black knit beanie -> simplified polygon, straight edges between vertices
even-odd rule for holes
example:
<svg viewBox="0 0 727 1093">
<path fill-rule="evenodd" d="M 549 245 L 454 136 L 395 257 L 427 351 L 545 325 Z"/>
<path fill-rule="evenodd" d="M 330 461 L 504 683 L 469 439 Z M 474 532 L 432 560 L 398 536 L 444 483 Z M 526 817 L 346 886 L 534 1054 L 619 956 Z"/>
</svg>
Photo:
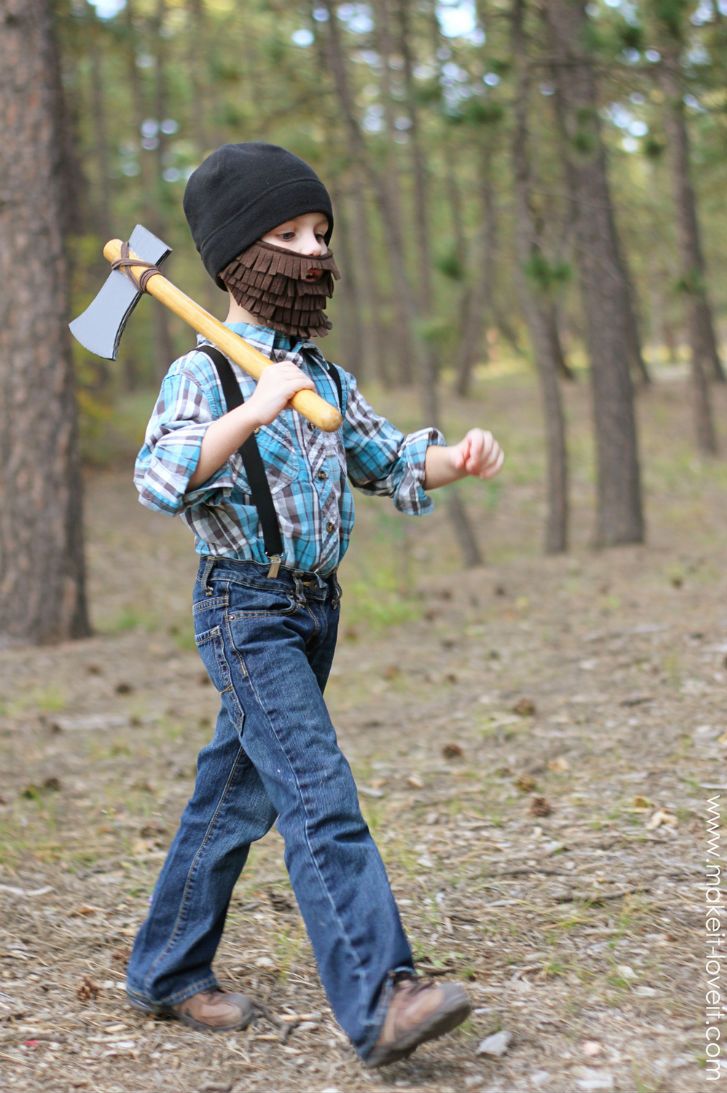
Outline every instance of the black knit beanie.
<svg viewBox="0 0 727 1093">
<path fill-rule="evenodd" d="M 309 212 L 324 212 L 330 223 L 324 242 L 329 243 L 333 228 L 333 214 L 330 196 L 313 169 L 297 156 L 279 146 L 259 141 L 223 145 L 208 156 L 189 178 L 183 198 L 184 211 L 197 249 L 208 272 L 220 288 L 226 288 L 218 273 L 250 245 L 283 222 Z"/>
</svg>

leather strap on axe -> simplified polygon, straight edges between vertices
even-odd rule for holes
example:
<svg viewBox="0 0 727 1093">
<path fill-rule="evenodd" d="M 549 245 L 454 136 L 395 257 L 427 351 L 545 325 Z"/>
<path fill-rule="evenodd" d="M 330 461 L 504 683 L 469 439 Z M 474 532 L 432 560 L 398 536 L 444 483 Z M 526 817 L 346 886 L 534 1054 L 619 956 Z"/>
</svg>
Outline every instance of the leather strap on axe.
<svg viewBox="0 0 727 1093">
<path fill-rule="evenodd" d="M 152 263 L 145 262 L 137 258 L 131 259 L 130 254 L 130 246 L 128 240 L 121 243 L 121 252 L 120 257 L 111 263 L 111 270 L 119 270 L 127 276 L 141 292 L 146 292 L 149 279 L 156 274 L 162 273 L 158 267 Z M 136 268 L 145 267 L 137 279 L 127 272 L 132 266 Z"/>
</svg>

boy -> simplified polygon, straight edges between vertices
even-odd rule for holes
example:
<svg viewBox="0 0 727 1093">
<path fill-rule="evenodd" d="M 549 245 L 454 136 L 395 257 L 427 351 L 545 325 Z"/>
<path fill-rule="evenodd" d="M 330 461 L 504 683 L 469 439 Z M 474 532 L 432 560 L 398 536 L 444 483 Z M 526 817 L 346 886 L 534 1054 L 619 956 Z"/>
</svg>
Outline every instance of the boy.
<svg viewBox="0 0 727 1093">
<path fill-rule="evenodd" d="M 221 990 L 211 969 L 231 894 L 253 841 L 262 837 L 276 820 L 285 843 L 285 862 L 333 1012 L 367 1067 L 391 1063 L 464 1021 L 471 1007 L 461 985 L 418 979 L 382 861 L 359 810 L 355 786 L 322 697 L 335 649 L 340 593 L 335 571 L 347 547 L 354 516 L 347 476 L 362 490 L 391 496 L 399 510 L 417 515 L 432 507 L 422 488 L 435 488 L 468 474 L 490 477 L 502 466 L 502 451 L 489 433 L 473 429 L 453 448 L 432 428 L 405 436 L 373 411 L 360 394 L 353 376 L 327 363 L 310 338 L 328 333 L 325 305 L 338 272 L 328 246 L 334 225 L 330 197 L 309 165 L 278 146 L 254 142 L 226 145 L 210 155 L 189 179 L 183 202 L 192 235 L 210 276 L 229 293 L 228 324 L 274 362 L 256 382 L 238 370 L 225 405 L 220 351 L 199 348 L 174 362 L 166 376 L 137 461 L 135 480 L 143 504 L 163 512 L 183 514 L 193 531 L 201 559 L 193 597 L 196 646 L 221 699 L 214 739 L 199 754 L 196 784 L 154 891 L 149 914 L 136 939 L 128 969 L 128 1000 L 139 1010 L 178 1018 L 192 1027 L 220 1031 L 244 1028 L 256 1014 L 254 1004 L 246 995 Z M 345 424 L 335 435 L 320 432 L 287 406 L 296 391 L 307 388 L 340 405 Z M 256 476 L 250 458 L 237 450 L 257 445 L 266 473 Z"/>
</svg>

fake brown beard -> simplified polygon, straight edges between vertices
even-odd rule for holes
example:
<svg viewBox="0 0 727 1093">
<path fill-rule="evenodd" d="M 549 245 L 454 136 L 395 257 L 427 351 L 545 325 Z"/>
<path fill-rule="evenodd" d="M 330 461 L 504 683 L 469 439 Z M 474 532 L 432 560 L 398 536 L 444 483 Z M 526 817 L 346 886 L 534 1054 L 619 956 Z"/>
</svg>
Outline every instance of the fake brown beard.
<svg viewBox="0 0 727 1093">
<path fill-rule="evenodd" d="M 304 338 L 325 336 L 333 325 L 325 314 L 326 299 L 333 295 L 334 280 L 341 277 L 331 252 L 324 256 L 310 257 L 258 240 L 221 271 L 220 276 L 238 304 L 270 327 L 283 333 Z M 305 281 L 306 274 L 313 269 L 321 270 L 322 274 L 317 281 Z"/>
</svg>

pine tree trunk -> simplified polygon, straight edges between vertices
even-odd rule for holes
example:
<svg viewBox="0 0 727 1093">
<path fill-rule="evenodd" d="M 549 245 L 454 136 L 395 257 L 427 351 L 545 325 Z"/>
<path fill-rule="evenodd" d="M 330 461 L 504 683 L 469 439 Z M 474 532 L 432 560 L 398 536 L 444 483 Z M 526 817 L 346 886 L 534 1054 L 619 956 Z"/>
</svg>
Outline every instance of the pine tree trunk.
<svg viewBox="0 0 727 1093">
<path fill-rule="evenodd" d="M 387 236 L 388 252 L 393 278 L 393 291 L 401 311 L 404 329 L 399 331 L 407 346 L 404 360 L 400 362 L 399 372 L 402 377 L 418 374 L 420 353 L 416 340 L 412 335 L 413 327 L 417 312 L 415 296 L 406 268 L 402 223 L 392 202 L 388 187 L 373 166 L 368 155 L 358 119 L 347 69 L 346 57 L 338 27 L 336 5 L 329 0 L 324 0 L 323 6 L 328 14 L 325 36 L 325 55 L 339 102 L 346 134 L 347 147 L 352 164 L 362 172 L 375 196 Z"/>
<path fill-rule="evenodd" d="M 350 163 L 348 188 L 352 210 L 351 231 L 357 266 L 357 292 L 362 325 L 362 347 L 365 373 L 374 376 L 384 386 L 394 385 L 394 377 L 390 360 L 392 339 L 386 337 L 386 327 L 382 317 L 381 289 L 375 270 L 371 244 L 371 233 L 367 201 L 365 173 L 360 162 L 360 150 L 349 123 L 344 123 L 344 139 L 348 147 Z M 323 71 L 330 60 L 330 45 L 325 41 L 316 21 L 312 16 L 311 23 L 317 62 Z M 329 137 L 332 142 L 340 139 L 332 124 L 329 120 Z M 346 83 L 345 70 L 338 78 Z M 336 109 L 335 121 L 339 123 L 339 113 Z M 349 275 L 344 266 L 344 276 Z"/>
<path fill-rule="evenodd" d="M 165 42 L 164 31 L 167 11 L 166 0 L 156 0 L 156 7 L 153 23 L 153 33 L 155 45 L 155 83 L 154 87 L 155 113 L 158 126 L 156 146 L 154 150 L 156 171 L 156 182 L 151 230 L 160 238 L 165 239 L 167 232 L 166 218 L 163 213 L 165 184 L 164 175 L 166 164 L 166 136 L 161 127 L 167 116 L 167 50 Z M 169 310 L 162 306 L 155 306 L 154 313 L 158 372 L 163 375 L 177 354 L 171 327 Z"/>
<path fill-rule="evenodd" d="M 533 212 L 533 189 L 528 122 L 530 87 L 525 30 L 525 0 L 513 0 L 511 40 L 515 79 L 514 124 L 512 143 L 512 153 L 516 211 L 515 222 L 517 257 L 517 277 L 539 377 L 545 427 L 547 458 L 547 494 L 548 504 L 545 535 L 545 551 L 550 554 L 566 552 L 568 544 L 568 464 L 564 415 L 559 377 L 565 363 L 559 339 L 554 307 L 545 290 L 539 291 L 527 275 L 527 265 L 542 247 L 537 220 Z"/>
<path fill-rule="evenodd" d="M 409 385 L 415 379 L 412 365 L 415 355 L 413 344 L 414 334 L 404 294 L 398 291 L 399 268 L 406 265 L 407 256 L 404 208 L 402 196 L 402 184 L 397 142 L 396 115 L 390 68 L 393 47 L 390 24 L 389 0 L 375 0 L 371 7 L 374 17 L 374 41 L 381 60 L 381 97 L 387 136 L 384 171 L 379 185 L 387 192 L 386 215 L 398 225 L 398 243 L 399 255 L 389 254 L 389 261 L 392 271 L 393 288 L 390 301 L 398 345 L 398 378 L 402 385 Z"/>
<path fill-rule="evenodd" d="M 664 55 L 660 71 L 661 83 L 665 98 L 665 125 L 672 172 L 672 185 L 676 212 L 682 292 L 686 301 L 691 357 L 693 393 L 697 446 L 707 454 L 717 453 L 717 443 L 707 378 L 710 373 L 719 380 L 725 380 L 719 357 L 706 284 L 706 269 L 701 242 L 695 195 L 691 180 L 689 137 L 684 115 L 683 94 L 680 77 L 678 51 L 671 47 Z"/>
<path fill-rule="evenodd" d="M 137 51 L 144 39 L 136 24 L 146 16 L 139 14 L 135 0 L 126 0 L 124 15 L 126 32 L 124 59 L 132 95 L 134 136 L 138 145 L 141 185 L 140 199 L 144 226 L 162 239 L 166 238 L 163 204 L 164 135 L 159 128 L 155 136 L 142 134 L 142 125 L 146 119 L 154 119 L 160 126 L 165 117 L 165 49 L 161 34 L 165 13 L 165 0 L 158 0 L 151 24 L 151 39 L 155 43 L 156 57 L 153 90 L 153 104 L 147 102 L 143 77 L 137 66 Z M 150 320 L 153 338 L 147 338 L 152 347 L 142 355 L 153 359 L 152 378 L 155 383 L 177 354 L 170 328 L 170 318 L 168 310 L 154 301 Z M 137 361 L 142 358 L 135 342 L 127 338 L 125 349 L 123 341 L 119 358 L 127 389 L 136 387 L 141 370 Z"/>
<path fill-rule="evenodd" d="M 394 385 L 396 376 L 391 360 L 391 343 L 386 337 L 386 328 L 382 320 L 381 288 L 375 272 L 375 264 L 372 250 L 365 181 L 360 166 L 354 162 L 352 170 L 351 195 L 353 204 L 353 237 L 355 241 L 356 260 L 360 276 L 357 283 L 364 320 L 366 370 L 385 386 Z"/>
<path fill-rule="evenodd" d="M 59 31 L 65 26 L 66 39 L 57 43 L 59 59 L 53 70 L 54 87 L 52 92 L 59 114 L 55 122 L 62 151 L 63 177 L 60 181 L 60 202 L 62 213 L 62 235 L 69 240 L 86 230 L 85 211 L 89 203 L 87 181 L 81 165 L 78 150 L 78 136 L 83 107 L 81 103 L 80 79 L 74 63 L 67 63 L 61 71 L 61 65 L 64 55 L 72 59 L 82 47 L 84 27 L 78 28 L 70 13 L 73 0 L 56 0 L 53 8 L 55 24 Z M 72 266 L 73 249 L 69 248 L 68 259 Z M 71 282 L 73 283 L 73 269 L 71 269 Z"/>
<path fill-rule="evenodd" d="M 68 330 L 68 275 L 62 235 L 62 216 L 59 193 L 63 172 L 58 125 L 58 58 L 48 0 L 0 0 L 0 113 L 5 123 L 0 153 L 0 278 L 3 288 L 0 330 L 0 458 L 3 469 L 3 498 L 0 507 L 0 640 L 39 644 L 86 636 L 89 632 L 85 595 L 81 485 L 72 363 Z"/>
<path fill-rule="evenodd" d="M 696 198 L 691 177 L 689 134 L 685 116 L 678 55 L 677 50 L 667 50 L 664 56 L 660 70 L 665 97 L 667 144 L 671 156 L 673 189 L 677 218 L 682 276 L 690 304 L 690 332 L 693 350 L 713 377 L 720 381 L 725 381 L 725 375 L 719 354 L 712 311 L 707 290 L 707 271 L 702 246 Z"/>
<path fill-rule="evenodd" d="M 365 174 L 378 202 L 386 233 L 395 281 L 395 289 L 400 295 L 408 329 L 412 330 L 418 312 L 417 297 L 407 274 L 402 226 L 388 188 L 369 160 L 356 113 L 337 21 L 336 6 L 329 0 L 325 0 L 324 6 L 328 14 L 326 44 L 326 54 L 343 115 L 351 159 Z M 437 384 L 431 356 L 412 339 L 411 347 L 413 371 L 419 378 L 427 420 L 435 426 L 439 418 Z M 456 520 L 457 537 L 470 564 L 480 564 L 479 552 L 473 534 L 467 543 L 461 521 L 467 522 L 466 514 L 458 498 L 453 494 L 448 503 L 450 513 Z M 423 178 L 418 174 L 415 180 L 417 199 L 421 203 Z M 422 271 L 423 279 L 431 278 L 431 264 L 427 264 Z M 419 204 L 416 211 L 417 221 L 421 218 L 423 205 Z M 431 292 L 424 279 L 421 292 Z"/>
<path fill-rule="evenodd" d="M 586 321 L 586 340 L 590 360 L 597 461 L 597 522 L 595 538 L 598 547 L 643 541 L 644 533 L 634 396 L 629 363 L 633 358 L 635 322 L 627 317 L 632 305 L 613 213 L 599 116 L 593 62 L 585 47 L 587 23 L 583 0 L 547 0 L 543 8 L 554 62 L 556 83 L 556 109 L 563 142 L 567 181 L 573 216 L 581 289 Z"/>
<path fill-rule="evenodd" d="M 473 367 L 480 360 L 489 361 L 489 350 L 485 336 L 488 312 L 492 309 L 497 228 L 495 201 L 491 170 L 492 158 L 492 146 L 488 143 L 482 147 L 479 192 L 482 211 L 482 225 L 473 255 L 476 266 L 470 283 L 465 290 L 461 306 L 461 335 L 455 358 L 455 392 L 463 398 L 470 394 Z"/>
<path fill-rule="evenodd" d="M 415 231 L 420 274 L 419 289 L 419 312 L 422 317 L 431 318 L 434 311 L 433 267 L 431 247 L 431 223 L 428 188 L 428 168 L 421 138 L 413 74 L 414 64 L 410 47 L 411 37 L 408 20 L 408 0 L 398 0 L 398 50 L 403 60 L 403 65 L 407 110 L 410 122 L 409 143 L 414 184 Z M 469 567 L 483 565 L 483 559 L 476 536 L 463 501 L 454 485 L 448 487 L 447 510 L 464 562 Z M 423 368 L 420 384 L 426 420 L 436 428 L 441 425 L 438 392 L 438 368 L 434 348 L 426 344 L 421 356 Z M 388 0 L 379 0 L 385 6 Z"/>
</svg>

